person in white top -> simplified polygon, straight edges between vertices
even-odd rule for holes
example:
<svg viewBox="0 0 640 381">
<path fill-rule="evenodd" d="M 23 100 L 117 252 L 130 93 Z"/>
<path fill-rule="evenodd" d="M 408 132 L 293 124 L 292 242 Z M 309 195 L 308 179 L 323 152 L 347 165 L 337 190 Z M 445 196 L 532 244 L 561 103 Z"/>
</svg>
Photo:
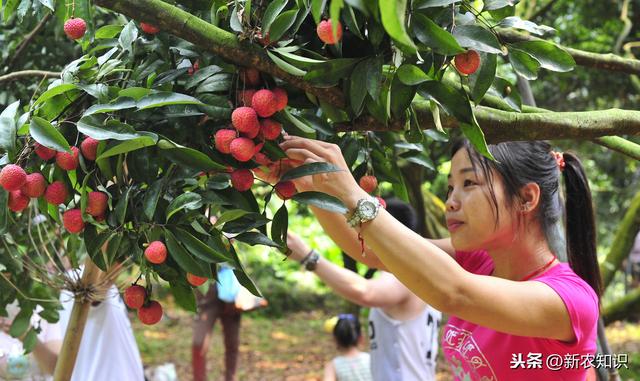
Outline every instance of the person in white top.
<svg viewBox="0 0 640 381">
<path fill-rule="evenodd" d="M 394 275 L 384 271 L 375 279 L 367 279 L 351 271 L 322 258 L 299 237 L 289 231 L 287 242 L 291 251 L 290 258 L 301 261 L 308 270 L 313 270 L 326 284 L 343 297 L 363 307 L 371 307 L 369 318 L 369 332 L 372 376 L 374 381 L 428 381 L 435 380 L 436 359 L 438 350 L 438 328 L 442 314 L 425 303 L 400 282 Z M 411 229 L 417 230 L 417 214 L 411 206 L 397 199 L 388 199 L 387 204 L 387 211 Z"/>
<path fill-rule="evenodd" d="M 62 335 L 58 324 L 52 324 L 42 319 L 35 313 L 31 319 L 31 326 L 40 327 L 41 331 L 37 336 L 36 345 L 31 353 L 25 355 L 22 343 L 19 339 L 11 337 L 8 333 L 13 320 L 19 309 L 15 303 L 7 307 L 10 316 L 6 318 L 0 317 L 0 380 L 43 381 L 50 380 L 54 370 L 58 354 L 62 344 Z"/>
</svg>

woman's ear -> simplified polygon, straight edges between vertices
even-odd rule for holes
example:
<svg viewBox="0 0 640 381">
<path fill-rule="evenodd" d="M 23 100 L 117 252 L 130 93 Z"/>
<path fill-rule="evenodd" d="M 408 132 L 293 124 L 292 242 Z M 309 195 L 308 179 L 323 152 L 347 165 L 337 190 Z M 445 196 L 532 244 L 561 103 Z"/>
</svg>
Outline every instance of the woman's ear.
<svg viewBox="0 0 640 381">
<path fill-rule="evenodd" d="M 538 207 L 540 200 L 540 188 L 537 183 L 532 182 L 525 185 L 520 189 L 521 211 L 526 214 L 527 214 L 533 211 Z"/>
</svg>

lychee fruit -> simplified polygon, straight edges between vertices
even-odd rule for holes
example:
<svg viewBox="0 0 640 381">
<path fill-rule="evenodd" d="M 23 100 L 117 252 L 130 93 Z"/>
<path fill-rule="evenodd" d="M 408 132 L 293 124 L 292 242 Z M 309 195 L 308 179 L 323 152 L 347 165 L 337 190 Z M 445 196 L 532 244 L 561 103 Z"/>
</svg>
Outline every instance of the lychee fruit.
<svg viewBox="0 0 640 381">
<path fill-rule="evenodd" d="M 267 140 L 274 140 L 278 138 L 281 134 L 282 130 L 282 125 L 276 121 L 269 119 L 265 119 L 260 121 L 262 136 Z"/>
<path fill-rule="evenodd" d="M 256 151 L 254 142 L 250 138 L 240 137 L 233 140 L 230 145 L 230 150 L 233 157 L 237 160 L 243 162 L 249 161 L 254 155 Z"/>
<path fill-rule="evenodd" d="M 9 191 L 9 196 L 8 205 L 9 209 L 14 212 L 20 212 L 25 209 L 28 205 L 30 200 L 28 196 L 24 195 L 20 190 Z"/>
<path fill-rule="evenodd" d="M 140 27 L 145 33 L 153 35 L 159 33 L 160 30 L 161 29 L 151 24 L 140 22 Z"/>
<path fill-rule="evenodd" d="M 271 164 L 272 162 L 268 156 L 261 152 L 257 152 L 254 156 L 253 160 L 257 163 L 262 166 L 267 166 Z"/>
<path fill-rule="evenodd" d="M 233 187 L 237 190 L 243 192 L 249 190 L 252 186 L 254 182 L 254 177 L 252 172 L 248 169 L 235 169 L 231 174 L 231 182 Z"/>
<path fill-rule="evenodd" d="M 231 117 L 234 128 L 241 132 L 250 132 L 260 128 L 258 119 L 258 115 L 255 109 L 251 107 L 242 106 L 244 107 L 239 107 L 234 110 Z"/>
<path fill-rule="evenodd" d="M 85 226 L 82 216 L 81 210 L 76 208 L 77 209 L 71 209 L 63 213 L 63 225 L 69 232 L 74 234 L 82 232 Z"/>
<path fill-rule="evenodd" d="M 209 278 L 197 276 L 193 274 L 189 273 L 187 273 L 187 280 L 192 286 L 197 287 L 205 283 L 208 279 Z"/>
<path fill-rule="evenodd" d="M 288 103 L 288 97 L 287 93 L 284 89 L 280 88 L 274 88 L 272 91 L 274 94 L 276 98 L 276 105 L 277 111 L 281 111 L 286 108 L 286 107 Z"/>
<path fill-rule="evenodd" d="M 132 309 L 138 309 L 143 306 L 146 299 L 146 289 L 139 285 L 132 285 L 125 290 L 124 295 L 124 301 L 127 306 Z"/>
<path fill-rule="evenodd" d="M 59 205 L 64 203 L 68 196 L 68 192 L 66 187 L 63 182 L 59 181 L 54 181 L 46 188 L 44 197 L 48 203 L 55 205 Z"/>
<path fill-rule="evenodd" d="M 332 20 L 322 20 L 317 26 L 316 32 L 321 41 L 322 41 L 326 44 L 330 45 L 335 44 L 340 41 L 343 33 L 341 24 L 338 20 L 338 23 L 336 32 L 336 36 L 334 37 L 332 29 Z"/>
<path fill-rule="evenodd" d="M 51 159 L 56 156 L 56 151 L 40 144 L 36 142 L 35 146 L 35 150 L 36 155 L 40 157 L 41 159 L 46 161 Z"/>
<path fill-rule="evenodd" d="M 10 191 L 19 190 L 26 182 L 27 175 L 23 168 L 18 165 L 12 164 L 7 164 L 0 172 L 0 184 L 5 190 Z"/>
<path fill-rule="evenodd" d="M 271 116 L 278 111 L 276 97 L 272 91 L 265 89 L 261 89 L 256 92 L 252 97 L 251 106 L 259 117 L 266 118 Z"/>
<path fill-rule="evenodd" d="M 237 103 L 240 105 L 250 107 L 252 106 L 252 103 L 251 103 L 253 95 L 257 92 L 253 89 L 246 89 L 248 90 L 243 90 L 238 92 L 237 95 Z"/>
<path fill-rule="evenodd" d="M 252 139 L 256 138 L 259 134 L 261 130 L 260 128 L 260 124 L 259 123 L 256 129 L 255 127 L 247 131 L 241 132 L 241 135 L 250 139 Z"/>
<path fill-rule="evenodd" d="M 297 193 L 297 189 L 292 181 L 280 181 L 282 182 L 278 182 L 275 186 L 275 190 L 278 197 L 284 200 L 290 199 L 292 197 Z"/>
<path fill-rule="evenodd" d="M 56 164 L 61 168 L 68 171 L 74 170 L 78 167 L 79 163 L 79 149 L 74 146 L 71 149 L 72 153 L 62 152 L 57 152 L 56 157 Z"/>
<path fill-rule="evenodd" d="M 480 65 L 480 56 L 478 52 L 474 50 L 468 50 L 467 52 L 456 55 L 454 59 L 454 64 L 457 70 L 464 75 L 468 75 L 472 74 L 477 71 Z"/>
<path fill-rule="evenodd" d="M 154 264 L 161 264 L 165 262 L 167 255 L 167 251 L 166 247 L 163 242 L 159 241 L 152 241 L 145 250 L 144 253 L 145 256 L 148 261 Z"/>
<path fill-rule="evenodd" d="M 217 150 L 223 153 L 228 154 L 230 153 L 230 145 L 233 140 L 237 137 L 237 132 L 234 130 L 226 129 L 222 129 L 217 131 L 214 137 L 215 146 Z"/>
<path fill-rule="evenodd" d="M 81 151 L 84 158 L 88 160 L 95 161 L 97 154 L 97 148 L 100 141 L 90 137 L 86 137 L 82 142 L 80 146 Z"/>
<path fill-rule="evenodd" d="M 85 210 L 90 216 L 96 217 L 104 215 L 107 209 L 108 195 L 102 192 L 98 191 L 94 191 L 89 193 L 88 194 L 87 205 Z"/>
<path fill-rule="evenodd" d="M 193 63 L 191 67 L 188 68 L 188 74 L 191 75 L 192 75 L 199 70 L 199 61 L 197 60 Z"/>
<path fill-rule="evenodd" d="M 44 177 L 41 173 L 36 172 L 26 176 L 26 181 L 21 190 L 24 195 L 32 198 L 36 198 L 41 197 L 44 193 L 47 187 L 47 183 Z"/>
<path fill-rule="evenodd" d="M 153 325 L 157 323 L 161 320 L 163 313 L 162 307 L 159 302 L 155 301 L 150 301 L 146 304 L 139 308 L 137 314 L 140 321 L 144 324 L 149 325 Z"/>
<path fill-rule="evenodd" d="M 240 77 L 243 82 L 247 85 L 252 86 L 256 86 L 260 84 L 260 73 L 257 69 L 253 68 L 245 68 L 240 70 Z"/>
<path fill-rule="evenodd" d="M 63 29 L 65 34 L 70 38 L 74 40 L 81 38 L 85 35 L 86 29 L 86 22 L 81 18 L 72 18 L 67 20 L 64 24 Z"/>
<path fill-rule="evenodd" d="M 378 182 L 376 177 L 371 175 L 366 175 L 362 177 L 361 177 L 359 181 L 359 183 L 360 187 L 368 193 L 372 193 L 377 187 L 378 186 Z"/>
</svg>

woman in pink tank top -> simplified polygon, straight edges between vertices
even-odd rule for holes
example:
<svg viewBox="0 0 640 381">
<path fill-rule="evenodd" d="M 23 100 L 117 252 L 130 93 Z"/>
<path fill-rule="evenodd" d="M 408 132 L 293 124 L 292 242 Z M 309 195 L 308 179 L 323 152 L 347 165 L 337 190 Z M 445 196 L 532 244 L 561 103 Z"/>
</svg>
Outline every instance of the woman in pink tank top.
<svg viewBox="0 0 640 381">
<path fill-rule="evenodd" d="M 329 143 L 288 136 L 282 145 L 289 157 L 301 163 L 328 162 L 344 170 L 316 175 L 296 180 L 297 189 L 325 192 L 340 199 L 350 211 L 344 216 L 313 210 L 324 228 L 349 255 L 358 258 L 362 252 L 370 263 L 373 257 L 417 295 L 435 308 L 451 316 L 442 337 L 443 351 L 456 380 L 585 380 L 594 361 L 601 280 L 597 263 L 593 206 L 586 176 L 578 158 L 570 153 L 554 153 L 547 142 L 505 142 L 488 146 L 493 161 L 477 152 L 468 141 L 461 141 L 453 146 L 446 205 L 447 224 L 451 235 L 451 240 L 427 240 L 405 227 L 380 207 L 360 188 L 350 172 L 338 147 Z M 567 264 L 559 261 L 555 254 L 564 256 L 566 247 Z M 561 197 L 561 180 L 564 180 L 565 200 Z M 566 229 L 562 232 L 563 216 Z"/>
</svg>

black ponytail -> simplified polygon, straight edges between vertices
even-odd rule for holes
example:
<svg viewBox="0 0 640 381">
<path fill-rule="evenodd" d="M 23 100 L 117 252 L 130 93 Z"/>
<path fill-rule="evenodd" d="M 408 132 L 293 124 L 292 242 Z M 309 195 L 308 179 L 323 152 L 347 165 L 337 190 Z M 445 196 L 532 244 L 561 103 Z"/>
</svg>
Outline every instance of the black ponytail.
<svg viewBox="0 0 640 381">
<path fill-rule="evenodd" d="M 565 185 L 565 223 L 568 261 L 573 271 L 591 286 L 600 298 L 602 292 L 602 281 L 597 260 L 595 220 L 591 194 L 587 178 L 579 159 L 571 153 L 563 153 L 565 166 L 563 173 Z"/>
</svg>

